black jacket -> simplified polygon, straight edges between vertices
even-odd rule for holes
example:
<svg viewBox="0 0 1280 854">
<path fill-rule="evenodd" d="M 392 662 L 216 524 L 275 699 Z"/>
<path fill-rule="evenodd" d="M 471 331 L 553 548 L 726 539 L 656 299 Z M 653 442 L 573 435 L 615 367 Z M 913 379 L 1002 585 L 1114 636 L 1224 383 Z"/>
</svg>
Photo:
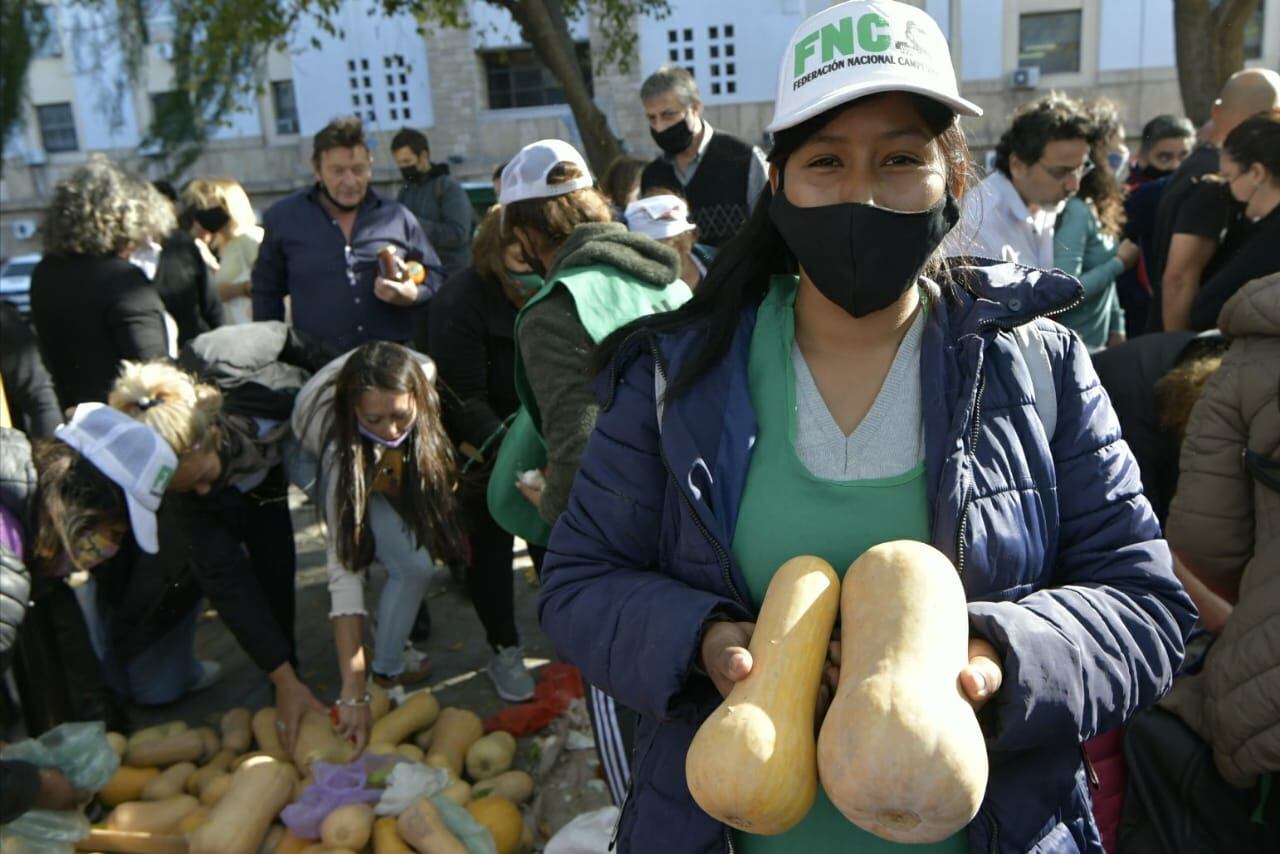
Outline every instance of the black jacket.
<svg viewBox="0 0 1280 854">
<path fill-rule="evenodd" d="M 517 309 L 506 297 L 500 284 L 481 278 L 472 267 L 447 281 L 433 300 L 430 316 L 429 354 L 436 364 L 445 429 L 456 445 L 466 442 L 478 449 L 519 406 L 514 377 L 515 363 L 514 331 Z"/>
<path fill-rule="evenodd" d="M 36 336 L 26 321 L 11 303 L 0 301 L 0 376 L 3 380 L 7 402 L 13 425 L 33 438 L 49 437 L 63 420 L 52 378 L 43 361 Z"/>
<path fill-rule="evenodd" d="M 130 262 L 120 257 L 47 256 L 36 266 L 31 279 L 31 310 L 40 345 L 63 408 L 89 401 L 105 401 L 118 374 L 120 360 L 149 360 L 169 355 L 164 306 L 154 285 Z"/>
<path fill-rule="evenodd" d="M 166 309 L 178 326 L 178 341 L 179 347 L 200 334 L 222 326 L 226 322 L 222 304 L 208 274 L 208 269 L 193 237 L 183 229 L 175 229 L 164 242 L 157 266 L 154 283 Z"/>
</svg>

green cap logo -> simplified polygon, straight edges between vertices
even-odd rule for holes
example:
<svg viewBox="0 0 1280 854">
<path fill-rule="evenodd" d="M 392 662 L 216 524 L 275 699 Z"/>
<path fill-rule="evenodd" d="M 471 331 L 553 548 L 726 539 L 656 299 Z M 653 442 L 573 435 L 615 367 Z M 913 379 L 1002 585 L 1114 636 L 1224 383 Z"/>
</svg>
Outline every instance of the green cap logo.
<svg viewBox="0 0 1280 854">
<path fill-rule="evenodd" d="M 174 470 L 168 466 L 162 466 L 157 473 L 150 490 L 151 494 L 158 497 L 163 495 L 174 474 Z"/>
<path fill-rule="evenodd" d="M 795 45 L 794 64 L 794 77 L 800 77 L 805 74 L 808 61 L 820 47 L 822 63 L 831 63 L 837 56 L 850 57 L 855 54 L 855 34 L 857 47 L 867 53 L 882 53 L 891 47 L 890 23 L 878 13 L 867 13 L 855 20 L 851 17 L 842 18 L 833 24 L 828 24 L 798 40 Z"/>
</svg>

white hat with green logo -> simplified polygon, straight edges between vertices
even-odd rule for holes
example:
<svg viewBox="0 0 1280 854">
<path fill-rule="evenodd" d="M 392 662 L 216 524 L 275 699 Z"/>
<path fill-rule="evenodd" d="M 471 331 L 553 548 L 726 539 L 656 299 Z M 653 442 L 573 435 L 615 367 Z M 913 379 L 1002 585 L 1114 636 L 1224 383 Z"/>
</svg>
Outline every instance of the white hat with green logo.
<svg viewBox="0 0 1280 854">
<path fill-rule="evenodd" d="M 55 429 L 55 437 L 77 451 L 124 492 L 134 539 L 144 551 L 155 554 L 158 550 L 156 511 L 178 465 L 174 451 L 153 429 L 122 412 L 100 403 L 85 403 L 77 406 L 69 422 Z"/>
<path fill-rule="evenodd" d="M 774 133 L 801 123 L 832 108 L 869 95 L 895 91 L 914 93 L 932 98 L 962 115 L 981 116 L 982 109 L 959 95 L 948 46 L 936 22 L 925 11 L 896 0 L 851 0 L 830 7 L 808 19 L 793 33 L 783 57 L 774 116 L 767 130 Z"/>
</svg>

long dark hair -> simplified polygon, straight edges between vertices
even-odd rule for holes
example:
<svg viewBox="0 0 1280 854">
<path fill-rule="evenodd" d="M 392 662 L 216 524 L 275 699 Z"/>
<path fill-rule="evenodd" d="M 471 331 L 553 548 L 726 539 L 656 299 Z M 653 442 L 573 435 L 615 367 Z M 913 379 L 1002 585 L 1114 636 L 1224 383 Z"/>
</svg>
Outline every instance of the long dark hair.
<svg viewBox="0 0 1280 854">
<path fill-rule="evenodd" d="M 51 570 L 61 554 L 75 555 L 75 539 L 103 524 L 128 524 L 127 507 L 122 489 L 88 460 L 68 445 L 56 439 L 43 439 L 32 442 L 32 462 L 36 472 L 37 498 L 35 505 L 35 521 L 34 542 L 28 546 L 27 560 Z"/>
<path fill-rule="evenodd" d="M 636 320 L 604 339 L 597 351 L 595 365 L 597 371 L 605 369 L 623 342 L 639 331 L 654 333 L 696 326 L 704 331 L 701 347 L 679 376 L 672 378 L 667 390 L 668 397 L 679 396 L 726 354 L 743 309 L 764 300 L 772 275 L 798 273 L 797 261 L 770 217 L 772 188 L 766 183 L 748 219 L 734 237 L 723 245 L 692 298 L 677 310 Z M 947 189 L 960 200 L 973 174 L 968 145 L 952 111 L 940 103 L 923 96 L 908 95 L 937 139 L 947 166 Z M 795 126 L 778 132 L 768 159 L 781 173 L 788 159 L 802 144 L 859 100 L 839 106 Z M 941 269 L 941 256 L 937 254 L 925 271 L 935 273 Z"/>
<path fill-rule="evenodd" d="M 350 355 L 334 379 L 334 394 L 325 452 L 334 454 L 338 475 L 336 487 L 339 505 L 338 529 L 335 535 L 336 552 L 341 563 L 352 572 L 365 568 L 374 558 L 374 541 L 365 524 L 370 487 L 376 475 L 376 450 L 373 443 L 363 438 L 357 429 L 356 404 L 364 391 L 379 390 L 410 394 L 415 406 L 414 423 L 402 447 L 404 460 L 397 509 L 418 544 L 429 549 L 433 558 L 455 561 L 462 553 L 453 491 L 456 475 L 452 448 L 441 425 L 439 397 L 413 353 L 399 344 L 378 341 L 365 344 Z"/>
<path fill-rule="evenodd" d="M 1078 194 L 1081 198 L 1093 204 L 1103 230 L 1113 237 L 1121 237 L 1126 219 L 1124 204 L 1127 191 L 1111 168 L 1105 154 L 1098 156 L 1098 149 L 1116 136 L 1123 134 L 1123 127 L 1115 104 L 1104 98 L 1099 98 L 1088 105 L 1087 110 L 1090 122 L 1088 140 L 1090 147 L 1090 158 L 1094 168 L 1081 179 Z"/>
</svg>

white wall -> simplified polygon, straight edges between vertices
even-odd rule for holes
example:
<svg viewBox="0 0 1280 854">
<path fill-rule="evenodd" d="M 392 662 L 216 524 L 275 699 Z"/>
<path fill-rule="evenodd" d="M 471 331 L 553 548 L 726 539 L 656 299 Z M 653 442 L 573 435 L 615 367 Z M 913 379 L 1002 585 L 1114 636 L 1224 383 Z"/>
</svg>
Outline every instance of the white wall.
<svg viewBox="0 0 1280 854">
<path fill-rule="evenodd" d="M 926 0 L 925 10 L 938 24 L 945 38 L 950 42 L 951 38 L 950 27 L 950 8 L 952 0 Z"/>
<path fill-rule="evenodd" d="M 472 23 L 470 35 L 474 47 L 478 50 L 512 47 L 525 44 L 518 27 L 508 12 L 482 0 L 468 0 L 468 15 Z M 589 37 L 589 24 L 585 16 L 568 22 L 570 34 L 575 41 L 587 41 Z M 459 37 L 464 37 L 460 31 Z"/>
<path fill-rule="evenodd" d="M 1099 56 L 1099 71 L 1141 68 L 1171 67 L 1176 64 L 1172 0 L 1100 0 Z"/>
<path fill-rule="evenodd" d="M 367 127 L 374 130 L 394 130 L 406 126 L 428 128 L 434 125 L 425 39 L 418 34 L 416 21 L 406 14 L 392 18 L 370 13 L 362 0 L 348 0 L 336 18 L 342 38 L 329 37 L 308 19 L 291 40 L 293 75 L 301 135 L 314 135 L 336 116 L 351 114 L 357 110 L 352 97 L 360 98 L 360 113 Z M 318 50 L 310 45 L 313 37 L 321 43 Z M 372 122 L 366 116 L 371 109 L 376 117 Z"/>
<path fill-rule="evenodd" d="M 73 75 L 77 132 L 81 151 L 87 151 L 136 147 L 141 137 L 132 88 L 125 69 L 118 28 L 110 16 L 99 10 L 64 3 L 59 10 L 58 27 L 65 57 Z"/>
<path fill-rule="evenodd" d="M 1001 78 L 1005 70 L 1003 60 L 1003 33 L 1004 3 L 1000 0 L 966 0 L 961 5 L 960 39 L 961 47 L 961 81 L 987 80 Z"/>
<path fill-rule="evenodd" d="M 639 25 L 641 72 L 646 76 L 662 65 L 673 64 L 692 68 L 703 100 L 709 105 L 769 101 L 775 99 L 777 75 L 788 38 L 796 27 L 805 19 L 809 4 L 793 0 L 671 0 L 671 15 L 664 19 L 642 18 Z M 713 90 L 712 65 L 720 65 L 722 90 L 717 95 Z M 727 23 L 733 27 L 733 39 L 725 39 L 724 28 Z M 727 40 L 732 42 L 734 53 L 732 57 L 725 56 Z M 711 57 L 712 45 L 719 48 L 720 56 Z M 717 28 L 717 39 L 710 38 L 711 27 Z M 732 77 L 726 76 L 730 62 L 734 67 Z M 693 50 L 693 60 L 686 59 L 686 50 Z M 730 79 L 735 84 L 733 93 L 727 91 Z M 678 59 L 672 62 L 670 50 L 676 50 Z M 675 30 L 677 41 L 671 42 L 669 33 Z M 685 42 L 686 30 L 693 40 Z"/>
</svg>

